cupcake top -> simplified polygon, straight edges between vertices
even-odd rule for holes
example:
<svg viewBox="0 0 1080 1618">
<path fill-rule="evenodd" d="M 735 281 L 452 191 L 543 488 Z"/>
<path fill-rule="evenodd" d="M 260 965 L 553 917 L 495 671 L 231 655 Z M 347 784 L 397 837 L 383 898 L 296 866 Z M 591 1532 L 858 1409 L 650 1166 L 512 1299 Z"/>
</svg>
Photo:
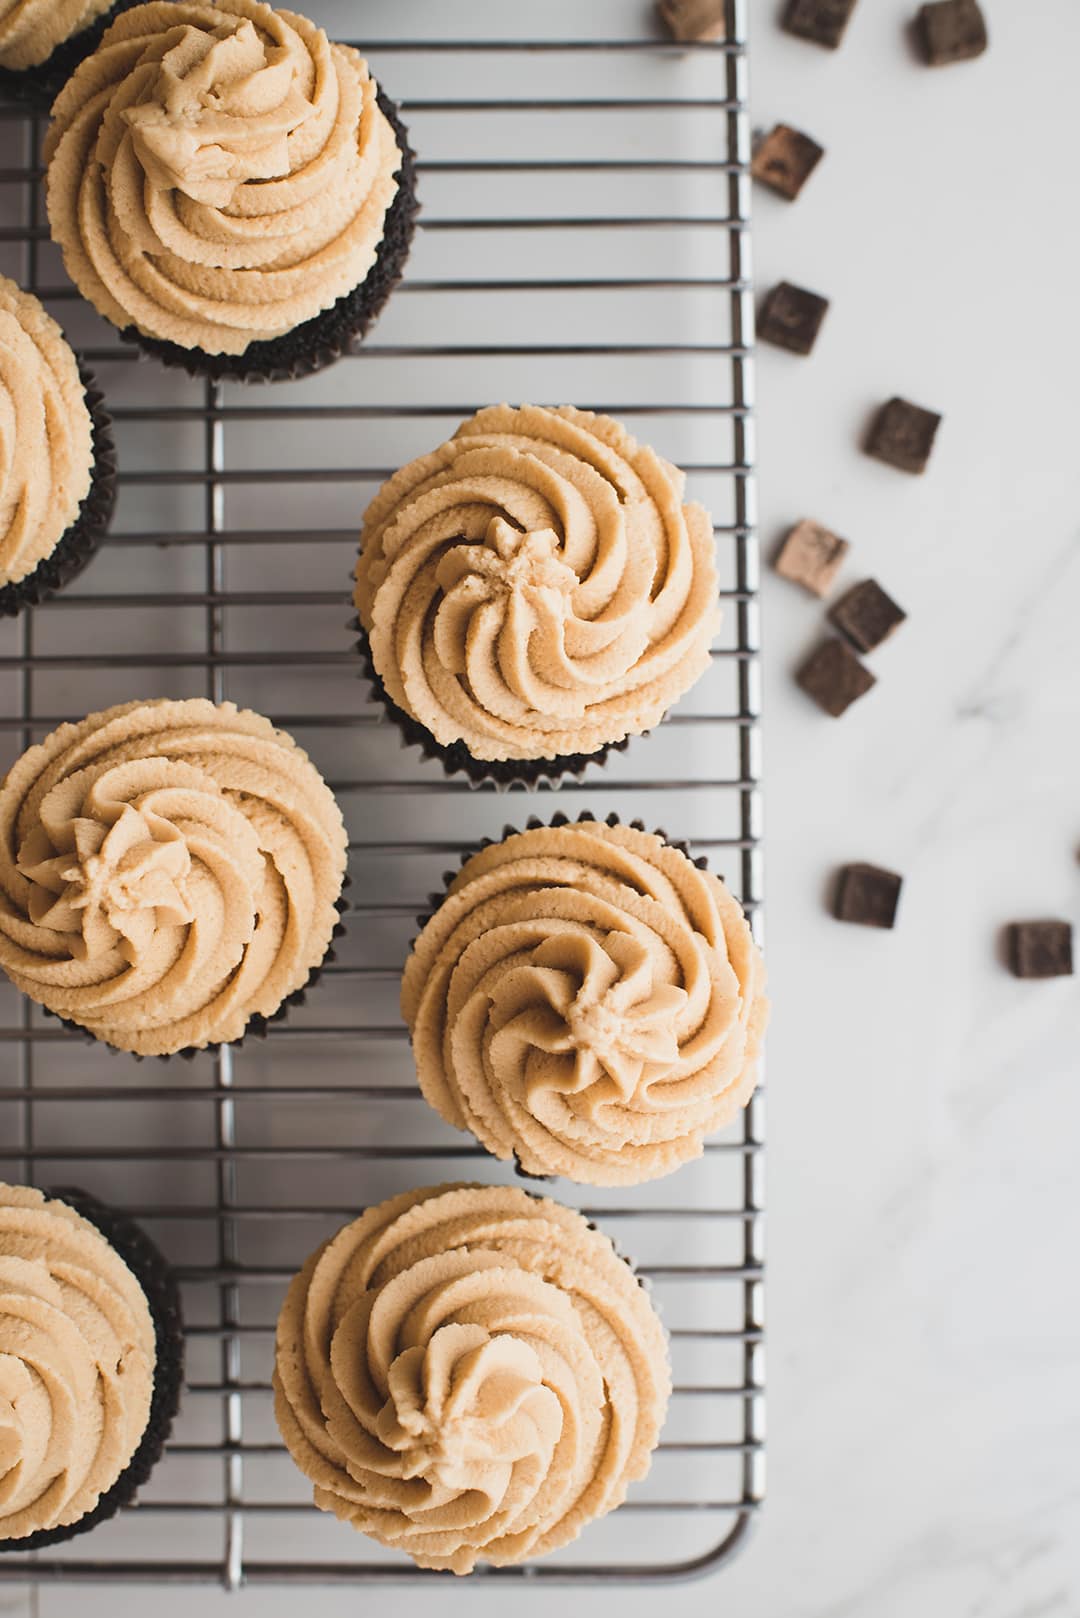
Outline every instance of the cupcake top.
<svg viewBox="0 0 1080 1618">
<path fill-rule="evenodd" d="M 670 1382 L 665 1336 L 648 1298 L 610 1242 L 575 1212 L 515 1189 L 452 1185 L 409 1192 L 373 1208 L 311 1257 L 291 1285 L 278 1324 L 274 1384 L 277 1421 L 295 1462 L 314 1483 L 316 1504 L 425 1566 L 467 1574 L 478 1561 L 503 1566 L 546 1553 L 575 1539 L 587 1522 L 619 1506 L 631 1482 L 645 1476 L 665 1413 Z"/>
<path fill-rule="evenodd" d="M 503 1160 L 516 1155 L 524 1171 L 602 1185 L 634 1184 L 662 1176 L 702 1152 L 704 1136 L 728 1123 L 753 1092 L 767 1011 L 763 963 L 741 909 L 720 880 L 659 837 L 628 826 L 584 821 L 560 826 L 538 826 L 486 848 L 466 863 L 415 943 L 403 977 L 402 1010 L 410 1029 L 420 1085 L 427 1100 L 455 1127 L 470 1129 L 487 1149 Z"/>
<path fill-rule="evenodd" d="M 61 1201 L 48 1201 L 39 1190 L 0 1184 L 0 1541 L 22 1539 L 44 1529 L 71 1525 L 89 1513 L 131 1462 L 149 1419 L 155 1367 L 155 1330 L 145 1295 L 130 1269 L 91 1223 Z"/>
<path fill-rule="evenodd" d="M 86 28 L 109 9 L 115 0 L 46 0 L 0 0 L 0 67 L 12 71 L 21 71 L 43 64 L 60 44 Z"/>
<path fill-rule="evenodd" d="M 377 671 L 392 702 L 428 729 L 443 747 L 462 741 L 477 760 L 539 759 L 591 752 L 652 727 L 705 670 L 719 619 L 714 541 L 709 516 L 699 504 L 683 504 L 684 475 L 610 418 L 574 409 L 500 405 L 479 411 L 435 452 L 411 462 L 385 484 L 366 512 L 354 598 Z"/>
<path fill-rule="evenodd" d="M 93 454 L 91 417 L 74 355 L 58 326 L 35 297 L 19 289 L 15 283 L 0 276 L 0 586 L 18 582 L 32 572 L 50 554 L 75 519 L 90 487 Z"/>
<path fill-rule="evenodd" d="M 254 342 L 278 337 L 330 307 L 364 280 L 376 257 L 401 158 L 391 126 L 376 102 L 377 86 L 357 51 L 333 43 L 307 18 L 251 0 L 152 0 L 118 16 L 96 51 L 81 64 L 55 102 L 46 147 L 49 222 L 71 277 L 99 312 L 118 326 L 211 354 L 241 354 Z"/>
<path fill-rule="evenodd" d="M 310 760 L 289 736 L 253 712 L 197 699 L 125 704 L 61 727 L 13 765 L 0 792 L 0 964 L 23 993 L 110 1044 L 140 1054 L 162 1054 L 238 1039 L 252 1017 L 270 1017 L 322 961 L 333 935 L 346 860 L 346 833 L 336 801 Z"/>
</svg>

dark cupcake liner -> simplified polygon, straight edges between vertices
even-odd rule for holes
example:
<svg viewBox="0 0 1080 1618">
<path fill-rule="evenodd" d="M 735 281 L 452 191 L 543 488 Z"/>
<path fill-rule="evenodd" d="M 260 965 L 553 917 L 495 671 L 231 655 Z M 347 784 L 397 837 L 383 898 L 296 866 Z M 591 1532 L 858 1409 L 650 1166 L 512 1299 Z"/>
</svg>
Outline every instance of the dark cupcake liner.
<svg viewBox="0 0 1080 1618">
<path fill-rule="evenodd" d="M 304 984 L 287 997 L 269 1018 L 258 1013 L 250 1018 L 241 1036 L 226 1045 L 216 1042 L 199 1047 L 186 1047 L 175 1052 L 158 1054 L 151 1057 L 138 1053 L 123 1051 L 98 1038 L 83 1026 L 41 1005 L 42 1011 L 85 1044 L 97 1046 L 138 1062 L 149 1060 L 165 1063 L 175 1060 L 190 1062 L 203 1055 L 215 1055 L 225 1048 L 236 1050 L 241 1049 L 249 1038 L 265 1039 L 272 1025 L 286 1021 L 292 1008 L 306 1005 L 308 993 L 318 984 L 325 967 L 337 959 L 335 943 L 346 931 L 345 923 L 340 919 L 331 933 L 331 941 L 319 965 L 313 968 Z M 341 897 L 334 903 L 340 918 L 349 910 L 348 901 Z M 342 884 L 343 890 L 352 885 L 347 873 Z"/>
<path fill-rule="evenodd" d="M 26 578 L 0 587 L 0 616 L 13 617 L 27 607 L 39 605 L 63 588 L 83 570 L 92 558 L 108 529 L 115 508 L 117 487 L 117 460 L 111 420 L 104 406 L 104 401 L 91 373 L 80 365 L 80 374 L 92 423 L 93 466 L 91 486 L 74 521 L 48 556 Z"/>
<path fill-rule="evenodd" d="M 352 619 L 348 627 L 357 635 L 356 648 L 363 663 L 363 675 L 373 699 L 398 729 L 405 745 L 418 747 L 425 758 L 439 764 L 448 778 L 463 773 L 473 788 L 492 785 L 498 790 L 507 790 L 513 787 L 558 789 L 564 776 L 580 780 L 590 765 L 602 767 L 611 752 L 624 752 L 630 743 L 629 735 L 590 754 L 561 755 L 550 759 L 487 761 L 475 758 L 462 740 L 448 746 L 440 744 L 426 727 L 398 707 L 389 697 L 374 664 L 367 635 L 358 619 Z"/>
<path fill-rule="evenodd" d="M 11 101 L 28 103 L 28 111 L 48 110 L 59 93 L 81 62 L 97 48 L 109 26 L 123 12 L 146 0 L 116 0 L 110 9 L 89 26 L 67 40 L 60 43 L 45 62 L 22 71 L 0 68 L 0 96 Z"/>
<path fill-rule="evenodd" d="M 151 1405 L 146 1429 L 128 1466 L 92 1510 L 73 1524 L 39 1531 L 23 1538 L 0 1541 L 0 1553 L 17 1554 L 39 1550 L 84 1534 L 131 1503 L 161 1457 L 179 1408 L 184 1368 L 184 1336 L 179 1290 L 169 1265 L 150 1238 L 128 1216 L 79 1189 L 55 1188 L 44 1193 L 72 1208 L 100 1231 L 114 1251 L 127 1263 L 146 1296 L 154 1324 L 156 1354 Z"/>
<path fill-rule="evenodd" d="M 457 871 L 451 870 L 443 873 L 443 891 L 429 893 L 427 909 L 416 916 L 417 933 L 409 943 L 410 956 L 418 937 L 440 908 L 460 870 L 481 850 L 501 843 L 525 830 L 556 828 L 581 822 L 598 821 L 598 817 L 590 811 L 584 810 L 571 816 L 559 810 L 548 820 L 535 815 L 530 815 L 522 829 L 507 823 L 498 838 L 485 837 L 475 846 L 461 853 Z M 707 856 L 695 856 L 685 841 L 674 839 L 662 828 L 650 828 L 639 818 L 625 823 L 618 814 L 611 812 L 602 821 L 609 826 L 623 824 L 636 831 L 649 832 L 682 854 L 699 870 L 708 870 Z M 523 1181 L 540 1184 L 550 1184 L 563 1177 L 558 1175 L 538 1175 L 525 1171 L 516 1153 L 514 1157 L 515 1174 Z"/>
<path fill-rule="evenodd" d="M 169 367 L 180 368 L 192 377 L 243 382 L 294 381 L 321 371 L 358 346 L 376 320 L 404 272 L 414 234 L 419 206 L 416 195 L 415 155 L 395 104 L 379 89 L 376 101 L 393 128 L 403 159 L 398 175 L 398 190 L 387 213 L 376 258 L 364 281 L 331 307 L 278 338 L 254 342 L 241 354 L 209 355 L 202 350 L 143 335 L 134 325 L 123 329 L 120 337 Z"/>
</svg>

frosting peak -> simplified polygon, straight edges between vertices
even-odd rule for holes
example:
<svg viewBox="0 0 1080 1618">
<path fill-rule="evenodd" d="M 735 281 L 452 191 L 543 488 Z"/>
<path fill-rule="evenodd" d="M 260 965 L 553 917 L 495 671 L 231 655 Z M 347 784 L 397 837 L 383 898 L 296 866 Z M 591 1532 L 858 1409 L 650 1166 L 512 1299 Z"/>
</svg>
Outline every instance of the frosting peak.
<svg viewBox="0 0 1080 1618">
<path fill-rule="evenodd" d="M 591 752 L 653 726 L 705 669 L 719 619 L 714 539 L 705 510 L 682 501 L 683 475 L 610 418 L 574 409 L 499 406 L 481 410 L 436 451 L 407 465 L 385 484 L 366 512 L 354 599 L 389 700 L 426 727 L 443 747 L 462 741 L 478 760 L 536 759 Z"/>
<path fill-rule="evenodd" d="M 518 1157 L 525 1171 L 598 1184 L 633 1184 L 661 1176 L 702 1151 L 705 1136 L 729 1122 L 753 1091 L 767 1010 L 762 960 L 738 905 L 716 877 L 695 867 L 683 853 L 640 829 L 587 821 L 514 834 L 468 860 L 415 943 L 402 980 L 402 1010 L 411 1032 L 420 1086 L 429 1102 L 453 1125 L 470 1130 L 498 1158 Z"/>
<path fill-rule="evenodd" d="M 619 1506 L 630 1483 L 646 1473 L 671 1389 L 665 1339 L 648 1298 L 609 1241 L 573 1211 L 515 1189 L 446 1185 L 407 1193 L 369 1210 L 311 1257 L 291 1284 L 277 1327 L 274 1391 L 277 1421 L 295 1462 L 314 1484 L 314 1503 L 426 1566 L 467 1573 L 479 1562 L 508 1566 L 571 1542 L 589 1520 Z"/>
<path fill-rule="evenodd" d="M 49 223 L 72 278 L 101 314 L 116 325 L 211 354 L 241 354 L 255 341 L 276 338 L 326 310 L 364 281 L 376 258 L 402 158 L 366 64 L 354 49 L 333 43 L 307 18 L 254 0 L 149 0 L 119 15 L 94 53 L 82 62 L 57 99 L 46 143 Z"/>
<path fill-rule="evenodd" d="M 288 736 L 255 714 L 198 700 L 124 705 L 60 729 L 16 763 L 0 791 L 0 964 L 18 986 L 49 1009 L 122 1049 L 153 1055 L 239 1038 L 251 1016 L 270 1017 L 322 961 L 333 932 L 346 855 L 344 826 L 333 797 L 310 761 Z"/>
<path fill-rule="evenodd" d="M 22 71 L 46 62 L 57 46 L 86 29 L 109 9 L 114 0 L 48 0 L 44 6 L 37 0 L 0 0 L 0 67 L 13 71 Z"/>
</svg>

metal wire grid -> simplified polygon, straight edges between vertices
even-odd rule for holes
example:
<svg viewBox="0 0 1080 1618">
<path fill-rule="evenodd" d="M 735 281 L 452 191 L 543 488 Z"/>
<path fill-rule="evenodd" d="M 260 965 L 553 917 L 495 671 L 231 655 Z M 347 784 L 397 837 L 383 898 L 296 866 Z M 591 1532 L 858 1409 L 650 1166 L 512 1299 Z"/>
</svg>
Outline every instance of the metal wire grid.
<svg viewBox="0 0 1080 1618">
<path fill-rule="evenodd" d="M 0 107 L 0 268 L 44 295 L 98 374 L 118 424 L 123 474 L 116 534 L 76 588 L 0 631 L 0 741 L 9 760 L 63 719 L 136 694 L 226 696 L 262 709 L 300 737 L 339 792 L 350 828 L 353 905 L 348 936 L 310 1003 L 265 1039 L 187 1063 L 141 1064 L 74 1040 L 7 988 L 0 989 L 0 1174 L 47 1185 L 77 1183 L 135 1211 L 179 1266 L 189 1324 L 189 1380 L 178 1430 L 137 1509 L 50 1554 L 0 1557 L 0 1578 L 298 1583 L 431 1578 L 318 1514 L 277 1440 L 268 1397 L 273 1321 L 284 1284 L 307 1251 L 370 1200 L 437 1178 L 507 1179 L 503 1169 L 430 1115 L 418 1097 L 396 1008 L 397 976 L 417 912 L 457 854 L 533 813 L 613 811 L 692 839 L 739 893 L 760 932 L 756 558 L 753 525 L 745 0 L 729 0 L 728 43 L 685 51 L 662 45 L 604 0 L 582 22 L 569 0 L 555 0 L 539 23 L 552 37 L 468 38 L 489 23 L 486 0 L 461 7 L 459 39 L 428 0 L 405 16 L 380 0 L 365 23 L 371 60 L 413 128 L 426 218 L 407 279 L 366 349 L 310 382 L 261 390 L 189 382 L 133 358 L 76 298 L 46 237 L 36 162 L 42 128 Z M 715 511 L 727 629 L 708 676 L 659 731 L 558 796 L 473 792 L 404 752 L 359 694 L 343 591 L 361 508 L 380 479 L 480 405 L 503 395 L 588 403 L 623 417 L 691 472 L 691 486 Z M 734 1128 L 674 1178 L 631 1194 L 554 1189 L 598 1218 L 648 1277 L 672 1335 L 677 1395 L 652 1475 L 624 1507 L 563 1553 L 524 1570 L 484 1571 L 481 1580 L 584 1581 L 669 1578 L 715 1567 L 741 1543 L 762 1496 L 761 1097 Z M 348 32 L 346 0 L 326 0 L 318 12 L 330 31 Z"/>
</svg>

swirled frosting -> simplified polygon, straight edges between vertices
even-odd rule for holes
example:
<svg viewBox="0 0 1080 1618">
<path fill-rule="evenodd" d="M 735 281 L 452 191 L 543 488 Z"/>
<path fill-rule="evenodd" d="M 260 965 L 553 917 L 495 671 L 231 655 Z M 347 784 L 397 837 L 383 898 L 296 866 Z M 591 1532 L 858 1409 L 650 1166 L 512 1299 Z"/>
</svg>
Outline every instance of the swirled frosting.
<svg viewBox="0 0 1080 1618">
<path fill-rule="evenodd" d="M 49 1201 L 36 1189 L 0 1184 L 0 1541 L 22 1539 L 38 1531 L 73 1524 L 90 1512 L 130 1463 L 149 1419 L 155 1364 L 155 1330 L 143 1291 L 124 1262 L 91 1223 L 61 1201 Z"/>
<path fill-rule="evenodd" d="M 115 0 L 44 0 L 0 0 L 0 67 L 13 71 L 22 71 L 45 62 L 58 45 L 85 29 L 111 7 Z"/>
<path fill-rule="evenodd" d="M 685 476 L 609 418 L 576 409 L 498 406 L 479 411 L 435 452 L 409 463 L 384 485 L 366 512 L 354 598 L 377 671 L 391 700 L 428 729 L 442 746 L 462 741 L 478 760 L 534 759 L 594 751 L 653 726 L 705 670 L 719 620 L 714 541 L 709 517 L 701 505 L 681 503 Z"/>
<path fill-rule="evenodd" d="M 34 296 L 20 290 L 13 282 L 0 276 L 0 586 L 25 578 L 50 554 L 75 519 L 90 487 L 93 454 L 91 419 L 75 357 L 57 325 Z"/>
<path fill-rule="evenodd" d="M 630 1483 L 645 1475 L 666 1409 L 670 1383 L 665 1336 L 648 1298 L 607 1239 L 575 1212 L 517 1189 L 457 1185 L 411 1191 L 373 1208 L 311 1257 L 291 1285 L 278 1323 L 274 1382 L 276 1419 L 295 1462 L 314 1483 L 315 1504 L 428 1567 L 468 1573 L 477 1562 L 505 1565 L 540 1556 L 575 1539 L 587 1522 L 619 1506 Z"/>
<path fill-rule="evenodd" d="M 705 1136 L 728 1123 L 753 1092 L 767 1011 L 763 963 L 741 909 L 720 880 L 656 836 L 627 826 L 586 822 L 530 829 L 486 848 L 467 862 L 416 941 L 405 969 L 401 996 L 423 1095 L 449 1123 L 470 1130 L 497 1158 L 517 1157 L 526 1172 L 603 1185 L 632 1184 L 660 1177 L 702 1152 Z"/>
<path fill-rule="evenodd" d="M 251 0 L 153 0 L 118 16 L 97 50 L 80 65 L 55 103 L 46 145 L 49 223 L 73 280 L 98 311 L 116 325 L 212 354 L 242 354 L 252 342 L 279 336 L 330 307 L 364 280 L 376 257 L 401 160 L 391 125 L 376 103 L 377 87 L 356 50 L 333 43 L 305 17 Z"/>
<path fill-rule="evenodd" d="M 340 811 L 315 767 L 289 736 L 253 712 L 197 699 L 126 704 L 61 727 L 13 765 L 0 792 L 0 964 L 23 993 L 110 1044 L 139 1054 L 161 1054 L 238 1039 L 252 1016 L 270 1017 L 321 962 L 332 937 L 346 861 L 346 838 Z"/>
</svg>

